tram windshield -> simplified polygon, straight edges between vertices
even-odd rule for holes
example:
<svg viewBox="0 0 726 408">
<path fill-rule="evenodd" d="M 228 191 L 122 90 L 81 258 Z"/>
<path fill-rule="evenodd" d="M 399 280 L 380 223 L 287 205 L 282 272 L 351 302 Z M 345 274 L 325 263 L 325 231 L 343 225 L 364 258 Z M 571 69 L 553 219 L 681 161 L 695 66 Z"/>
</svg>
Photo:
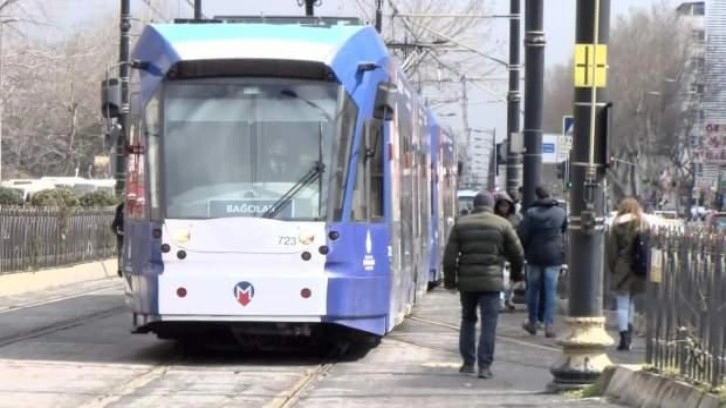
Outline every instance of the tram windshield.
<svg viewBox="0 0 726 408">
<path fill-rule="evenodd" d="M 272 212 L 277 219 L 318 220 L 326 216 L 329 191 L 328 177 L 320 174 L 307 183 L 301 183 L 314 168 L 327 172 L 335 156 L 336 134 L 343 132 L 352 133 L 352 129 L 340 130 L 338 112 L 347 95 L 339 84 L 319 81 L 275 78 L 215 78 L 168 82 L 164 92 L 164 133 L 163 138 L 166 217 L 173 218 L 269 217 Z M 269 209 L 284 202 L 284 208 L 277 212 Z M 280 199 L 291 194 L 291 199 Z"/>
</svg>

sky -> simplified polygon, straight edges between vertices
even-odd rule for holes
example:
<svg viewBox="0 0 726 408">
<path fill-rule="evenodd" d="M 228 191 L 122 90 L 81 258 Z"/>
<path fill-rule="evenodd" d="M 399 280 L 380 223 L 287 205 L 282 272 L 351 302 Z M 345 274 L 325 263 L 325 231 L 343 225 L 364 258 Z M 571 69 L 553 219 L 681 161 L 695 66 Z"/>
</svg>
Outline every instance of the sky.
<svg viewBox="0 0 726 408">
<path fill-rule="evenodd" d="M 545 0 L 544 27 L 546 39 L 545 56 L 545 64 L 547 68 L 567 62 L 571 57 L 574 43 L 575 27 L 576 0 Z M 506 81 L 498 81 L 491 84 L 488 93 L 474 86 L 469 92 L 470 103 L 469 108 L 470 126 L 479 129 L 495 129 L 498 140 L 505 138 L 506 130 Z M 264 1 L 242 0 L 203 0 L 203 9 L 206 16 L 221 15 L 253 15 L 262 13 L 270 15 L 304 14 L 304 10 L 297 5 L 297 0 L 268 0 Z M 489 38 L 483 37 L 480 44 L 470 43 L 466 44 L 480 50 L 497 49 L 500 54 L 494 56 L 508 61 L 507 51 L 508 37 L 508 19 L 492 20 L 491 34 Z M 97 10 L 114 11 L 118 1 L 104 0 L 67 0 L 66 17 L 67 21 L 77 21 Z M 322 5 L 314 11 L 319 15 L 357 15 L 358 11 L 355 0 L 322 0 Z M 627 12 L 631 8 L 649 7 L 664 0 L 611 0 L 611 22 L 615 21 L 617 16 Z M 439 113 L 444 111 L 452 116 L 441 118 L 455 130 L 462 128 L 459 103 L 439 108 Z M 187 0 L 167 0 L 173 13 L 185 17 L 191 17 L 193 11 Z M 510 0 L 489 0 L 494 14 L 508 14 Z M 148 8 L 145 2 L 158 0 L 133 0 L 134 9 Z M 507 74 L 506 69 L 492 75 L 504 78 Z M 73 2 L 83 5 L 80 12 Z M 670 3 L 675 7 L 680 1 L 674 0 Z M 523 11 L 525 1 L 521 0 Z M 521 57 L 524 61 L 524 49 Z"/>
</svg>

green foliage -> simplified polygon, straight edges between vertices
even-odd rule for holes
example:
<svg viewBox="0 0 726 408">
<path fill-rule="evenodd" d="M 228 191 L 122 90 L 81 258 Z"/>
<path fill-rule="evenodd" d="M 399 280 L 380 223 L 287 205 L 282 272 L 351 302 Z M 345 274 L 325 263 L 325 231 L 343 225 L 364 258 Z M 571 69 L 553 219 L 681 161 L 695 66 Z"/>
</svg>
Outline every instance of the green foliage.
<svg viewBox="0 0 726 408">
<path fill-rule="evenodd" d="M 111 194 L 107 192 L 103 191 L 93 191 L 95 192 L 90 192 L 80 197 L 79 202 L 82 207 L 107 207 L 114 206 L 118 204 L 118 200 Z"/>
<path fill-rule="evenodd" d="M 566 397 L 578 399 L 590 398 L 602 396 L 603 392 L 601 381 L 597 381 L 594 383 L 586 386 L 582 388 L 577 390 L 567 391 L 563 393 Z"/>
<path fill-rule="evenodd" d="M 51 207 L 70 208 L 79 206 L 79 199 L 74 195 L 72 190 L 64 188 L 58 188 L 56 189 L 50 189 L 42 190 L 34 194 L 31 200 L 31 205 L 39 207 Z"/>
<path fill-rule="evenodd" d="M 24 204 L 23 194 L 18 190 L 4 187 L 0 187 L 0 205 L 19 206 Z"/>
</svg>

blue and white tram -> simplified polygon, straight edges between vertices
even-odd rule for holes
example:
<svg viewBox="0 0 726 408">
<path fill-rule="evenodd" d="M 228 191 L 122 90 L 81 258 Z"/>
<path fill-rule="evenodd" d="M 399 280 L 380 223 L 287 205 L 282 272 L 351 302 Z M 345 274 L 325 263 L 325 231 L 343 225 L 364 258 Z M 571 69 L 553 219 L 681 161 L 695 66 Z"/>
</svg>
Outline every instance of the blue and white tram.
<svg viewBox="0 0 726 408">
<path fill-rule="evenodd" d="M 134 70 L 132 81 L 125 234 L 122 262 L 127 281 L 127 300 L 133 313 L 134 333 L 154 332 L 161 338 L 180 338 L 195 330 L 210 327 L 231 329 L 237 334 L 309 334 L 322 327 L 333 327 L 381 337 L 401 322 L 419 296 L 436 280 L 445 237 L 456 212 L 456 168 L 454 141 L 417 96 L 372 26 L 356 24 L 274 24 L 224 21 L 147 25 L 133 50 Z"/>
</svg>

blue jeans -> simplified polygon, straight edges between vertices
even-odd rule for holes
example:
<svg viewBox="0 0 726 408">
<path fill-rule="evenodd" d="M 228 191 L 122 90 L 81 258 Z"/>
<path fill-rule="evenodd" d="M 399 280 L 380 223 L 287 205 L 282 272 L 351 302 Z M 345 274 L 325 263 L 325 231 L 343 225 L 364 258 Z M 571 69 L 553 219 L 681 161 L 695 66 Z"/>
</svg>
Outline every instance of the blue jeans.
<svg viewBox="0 0 726 408">
<path fill-rule="evenodd" d="M 460 330 L 459 349 L 465 365 L 473 366 L 477 359 L 479 368 L 489 367 L 492 363 L 494 354 L 496 329 L 498 320 L 500 296 L 499 292 L 460 292 L 460 297 L 462 308 L 462 319 Z M 477 353 L 476 339 L 477 308 L 480 312 L 482 320 Z"/>
<path fill-rule="evenodd" d="M 526 264 L 527 286 L 527 302 L 529 319 L 529 323 L 534 327 L 536 327 L 540 310 L 544 310 L 544 324 L 548 326 L 553 324 L 556 306 L 556 292 L 558 276 L 561 266 L 541 266 Z M 543 289 L 543 302 L 540 302 L 540 294 Z"/>
<path fill-rule="evenodd" d="M 628 324 L 633 324 L 634 310 L 634 306 L 633 297 L 630 293 L 622 294 L 616 294 L 617 316 L 618 328 L 619 332 L 623 332 L 628 330 Z"/>
</svg>

